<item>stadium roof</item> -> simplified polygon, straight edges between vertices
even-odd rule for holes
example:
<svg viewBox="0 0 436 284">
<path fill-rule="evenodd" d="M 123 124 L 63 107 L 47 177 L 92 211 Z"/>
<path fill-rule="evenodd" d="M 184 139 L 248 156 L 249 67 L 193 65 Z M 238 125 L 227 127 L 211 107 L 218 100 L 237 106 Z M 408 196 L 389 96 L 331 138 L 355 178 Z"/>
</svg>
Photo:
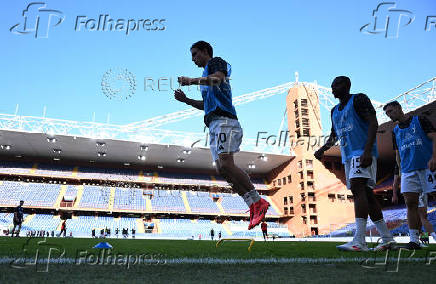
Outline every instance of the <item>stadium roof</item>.
<svg viewBox="0 0 436 284">
<path fill-rule="evenodd" d="M 161 166 L 165 169 L 199 169 L 205 171 L 213 171 L 214 167 L 209 148 L 199 147 L 193 148 L 175 145 L 151 144 L 145 144 L 136 142 L 110 139 L 96 139 L 73 136 L 58 135 L 52 136 L 42 133 L 34 133 L 0 130 L 0 157 L 5 157 L 16 160 L 48 160 L 61 163 L 81 163 L 110 164 L 121 167 L 132 166 L 155 169 Z M 282 164 L 291 160 L 293 156 L 285 155 L 267 154 L 243 151 L 238 153 L 235 161 L 237 165 L 252 174 L 265 174 Z M 140 160 L 143 156 L 146 160 Z"/>
</svg>

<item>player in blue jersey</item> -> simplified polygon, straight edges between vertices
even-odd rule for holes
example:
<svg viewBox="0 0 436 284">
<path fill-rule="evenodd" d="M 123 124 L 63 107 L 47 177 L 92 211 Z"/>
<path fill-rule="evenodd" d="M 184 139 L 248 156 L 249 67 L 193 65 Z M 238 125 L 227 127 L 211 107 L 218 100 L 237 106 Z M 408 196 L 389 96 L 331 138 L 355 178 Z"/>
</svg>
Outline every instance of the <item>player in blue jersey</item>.
<svg viewBox="0 0 436 284">
<path fill-rule="evenodd" d="M 20 232 L 23 220 L 24 214 L 23 206 L 24 202 L 23 200 L 20 201 L 20 205 L 15 208 L 13 220 L 13 228 L 11 233 L 11 237 L 13 237 L 15 232 L 17 232 L 16 233 L 16 237 L 19 237 Z M 16 227 L 18 227 L 18 230 L 16 231 Z"/>
<path fill-rule="evenodd" d="M 375 111 L 368 97 L 364 94 L 350 94 L 351 82 L 349 78 L 345 76 L 340 76 L 335 78 L 331 85 L 333 95 L 341 102 L 331 110 L 332 125 L 332 129 L 327 143 L 314 153 L 316 159 L 321 160 L 325 151 L 332 147 L 339 138 L 342 159 L 342 163 L 344 164 L 347 187 L 352 191 L 354 198 L 354 202 L 356 229 L 353 241 L 336 247 L 340 250 L 353 251 L 368 251 L 365 239 L 367 219 L 369 215 L 381 236 L 382 242 L 374 249 L 383 250 L 389 248 L 395 244 L 392 235 L 388 229 L 382 214 L 381 208 L 374 195 L 373 190 L 376 183 L 376 171 L 377 163 L 376 159 L 378 155 L 376 143 L 376 133 L 378 128 L 378 124 Z"/>
<path fill-rule="evenodd" d="M 213 160 L 216 165 L 217 172 L 224 177 L 229 184 L 231 184 L 233 190 L 239 194 L 244 200 L 250 209 L 250 219 L 249 230 L 258 225 L 264 218 L 270 204 L 260 197 L 249 177 L 244 171 L 235 165 L 234 158 L 234 153 L 239 152 L 239 147 L 242 141 L 243 133 L 237 117 L 235 109 L 232 103 L 232 95 L 229 78 L 231 74 L 231 65 L 219 57 L 213 57 L 213 48 L 209 43 L 202 41 L 198 41 L 191 46 L 192 61 L 199 67 L 204 69 L 202 77 L 198 78 L 179 77 L 178 81 L 181 86 L 200 85 L 202 100 L 194 100 L 186 97 L 183 91 L 179 89 L 175 91 L 175 99 L 192 106 L 205 112 L 204 122 L 209 129 L 210 148 Z"/>
<path fill-rule="evenodd" d="M 428 119 L 423 116 L 415 116 L 405 115 L 398 101 L 394 101 L 385 105 L 383 109 L 388 117 L 393 121 L 398 123 L 393 130 L 393 143 L 396 154 L 396 159 L 400 169 L 401 187 L 401 193 L 403 194 L 407 208 L 407 213 L 410 237 L 410 241 L 408 245 L 408 249 L 419 249 L 419 212 L 418 207 L 420 194 L 425 193 L 431 194 L 436 197 L 436 172 L 436 130 Z"/>
</svg>

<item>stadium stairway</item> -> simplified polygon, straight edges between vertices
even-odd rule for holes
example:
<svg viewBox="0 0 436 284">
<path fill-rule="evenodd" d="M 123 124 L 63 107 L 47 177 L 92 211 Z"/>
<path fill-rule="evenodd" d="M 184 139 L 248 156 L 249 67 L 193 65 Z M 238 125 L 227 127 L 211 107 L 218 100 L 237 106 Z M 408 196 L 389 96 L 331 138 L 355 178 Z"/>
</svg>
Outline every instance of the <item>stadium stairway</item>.
<svg viewBox="0 0 436 284">
<path fill-rule="evenodd" d="M 78 166 L 74 167 L 72 173 L 72 177 L 77 177 L 78 173 L 78 167 L 76 167 Z"/>
<path fill-rule="evenodd" d="M 222 223 L 222 226 L 226 232 L 229 236 L 233 235 L 233 234 L 229 227 L 227 223 L 227 221 L 226 221 Z"/>
<path fill-rule="evenodd" d="M 35 174 L 37 170 L 38 166 L 37 162 L 36 164 L 35 162 L 32 167 L 33 168 L 29 170 L 30 174 Z"/>
<path fill-rule="evenodd" d="M 225 214 L 224 208 L 222 207 L 220 199 L 217 203 L 216 201 L 216 204 L 221 214 Z"/>
<path fill-rule="evenodd" d="M 62 223 L 64 222 L 59 222 L 58 227 L 57 225 L 56 231 L 61 231 Z"/>
<path fill-rule="evenodd" d="M 152 212 L 152 204 L 151 199 L 147 198 L 146 199 L 146 211 L 148 212 Z"/>
<path fill-rule="evenodd" d="M 181 193 L 181 197 L 182 197 L 186 212 L 187 213 L 192 213 L 189 203 L 187 198 L 186 193 L 187 192 L 183 191 Z"/>
<path fill-rule="evenodd" d="M 216 182 L 217 181 L 215 177 L 216 176 L 211 175 L 210 177 L 212 181 Z"/>
<path fill-rule="evenodd" d="M 144 173 L 142 169 L 139 173 L 138 180 L 139 181 L 144 181 L 145 180 L 144 175 Z"/>
<path fill-rule="evenodd" d="M 155 229 L 157 234 L 161 234 L 162 232 L 162 230 L 160 226 L 160 220 L 158 219 L 152 219 L 152 220 L 155 225 Z"/>
<path fill-rule="evenodd" d="M 275 204 L 269 196 L 264 196 L 264 197 L 270 204 L 277 213 L 282 214 L 278 207 Z"/>
<path fill-rule="evenodd" d="M 157 172 L 153 172 L 153 177 L 152 181 L 155 182 L 159 182 L 159 176 Z"/>
<path fill-rule="evenodd" d="M 137 218 L 136 220 L 136 224 L 137 232 L 140 233 L 145 233 L 144 223 L 142 219 L 141 218 Z"/>
<path fill-rule="evenodd" d="M 57 210 L 58 208 L 59 210 L 60 204 L 65 194 L 67 189 L 67 185 L 61 185 L 61 189 L 58 196 L 56 201 L 54 205 L 54 206 Z"/>
<path fill-rule="evenodd" d="M 30 214 L 23 220 L 22 225 L 25 225 L 31 221 L 36 215 L 37 214 Z"/>
<path fill-rule="evenodd" d="M 110 190 L 109 204 L 109 208 L 108 208 L 111 213 L 113 210 L 115 195 L 115 188 L 113 187 L 111 187 Z"/>
<path fill-rule="evenodd" d="M 78 207 L 82 198 L 83 194 L 84 187 L 83 185 L 79 185 L 78 188 L 76 200 L 73 207 L 76 208 Z"/>
</svg>

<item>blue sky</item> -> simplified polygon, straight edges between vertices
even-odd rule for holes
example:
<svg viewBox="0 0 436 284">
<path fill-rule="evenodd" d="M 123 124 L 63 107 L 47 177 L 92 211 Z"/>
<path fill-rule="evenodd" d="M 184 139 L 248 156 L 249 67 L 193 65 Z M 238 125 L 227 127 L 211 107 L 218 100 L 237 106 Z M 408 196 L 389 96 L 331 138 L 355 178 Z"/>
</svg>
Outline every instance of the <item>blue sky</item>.
<svg viewBox="0 0 436 284">
<path fill-rule="evenodd" d="M 60 10 L 65 20 L 58 26 L 50 27 L 47 38 L 35 38 L 34 34 L 17 34 L 10 32 L 10 27 L 23 22 L 22 12 L 31 1 L 2 1 L 0 34 L 2 45 L 0 54 L 3 70 L 0 80 L 1 113 L 13 114 L 18 103 L 20 115 L 41 116 L 46 106 L 46 117 L 91 122 L 94 112 L 96 121 L 105 122 L 109 113 L 111 123 L 122 124 L 138 121 L 187 108 L 183 104 L 174 100 L 172 91 L 153 92 L 149 89 L 145 92 L 143 79 L 165 77 L 175 79 L 180 75 L 198 77 L 203 72 L 192 63 L 188 47 L 197 40 L 205 40 L 213 45 L 215 55 L 223 58 L 232 65 L 232 89 L 235 96 L 293 81 L 295 71 L 299 72 L 301 81 L 318 81 L 319 85 L 328 86 L 336 75 L 348 75 L 352 81 L 352 92 L 364 92 L 374 99 L 383 102 L 436 75 L 435 68 L 436 27 L 429 31 L 424 30 L 427 15 L 436 15 L 436 2 L 432 0 L 412 1 L 396 1 L 397 8 L 411 11 L 416 19 L 409 25 L 401 27 L 398 38 L 385 38 L 382 34 L 370 35 L 359 32 L 362 26 L 373 21 L 372 12 L 381 1 L 351 1 L 347 0 L 313 1 L 223 1 L 210 3 L 206 1 L 45 1 L 47 8 Z M 286 105 L 284 95 L 236 107 L 246 137 L 255 138 L 258 131 L 277 132 Z M 96 19 L 105 13 L 113 19 L 165 19 L 163 31 L 133 31 L 128 35 L 119 31 L 85 31 L 81 25 L 81 31 L 74 31 L 76 16 Z M 129 100 L 110 100 L 101 92 L 102 75 L 111 68 L 126 68 L 136 76 L 137 90 Z M 198 117 L 168 125 L 161 128 L 199 132 L 203 131 L 202 117 Z M 328 111 L 323 109 L 323 126 L 329 128 Z M 199 99 L 201 94 L 193 87 L 188 96 Z"/>
</svg>

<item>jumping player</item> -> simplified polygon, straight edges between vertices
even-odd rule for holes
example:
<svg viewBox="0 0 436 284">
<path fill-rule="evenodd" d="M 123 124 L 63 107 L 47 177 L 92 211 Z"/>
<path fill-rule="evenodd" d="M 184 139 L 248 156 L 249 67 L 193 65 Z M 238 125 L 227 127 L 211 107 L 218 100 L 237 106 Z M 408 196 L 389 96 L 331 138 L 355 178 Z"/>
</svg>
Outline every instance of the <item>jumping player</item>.
<svg viewBox="0 0 436 284">
<path fill-rule="evenodd" d="M 377 163 L 376 158 L 378 154 L 376 144 L 376 133 L 378 128 L 378 124 L 375 111 L 368 97 L 364 94 L 350 94 L 351 80 L 345 76 L 341 76 L 335 78 L 331 85 L 333 95 L 341 102 L 331 110 L 332 129 L 327 143 L 314 153 L 316 159 L 321 160 L 325 151 L 332 147 L 339 138 L 341 143 L 340 143 L 342 162 L 344 164 L 347 186 L 352 191 L 354 198 L 354 204 L 356 227 L 355 235 L 352 241 L 336 247 L 340 250 L 353 251 L 368 251 L 365 238 L 368 214 L 374 223 L 382 239 L 382 243 L 375 248 L 377 250 L 384 250 L 389 248 L 395 244 L 392 235 L 388 229 L 382 214 L 381 208 L 374 195 L 373 190 L 376 183 L 376 169 Z"/>
<path fill-rule="evenodd" d="M 392 101 L 384 106 L 383 109 L 388 117 L 393 121 L 398 123 L 393 130 L 392 136 L 397 162 L 400 168 L 401 188 L 401 192 L 405 199 L 410 237 L 410 241 L 406 248 L 411 249 L 420 249 L 419 240 L 419 215 L 418 211 L 419 195 L 423 193 L 429 193 L 436 197 L 436 181 L 434 181 L 434 172 L 436 169 L 436 130 L 428 119 L 423 116 L 413 116 L 405 115 L 398 101 Z"/>
<path fill-rule="evenodd" d="M 20 202 L 20 205 L 15 208 L 15 210 L 13 220 L 13 228 L 11 233 L 11 237 L 13 237 L 15 232 L 16 227 L 18 226 L 18 229 L 16 233 L 16 237 L 19 237 L 19 235 L 21 228 L 21 224 L 22 226 L 24 212 L 22 207 L 24 203 L 24 202 L 22 199 Z"/>
<path fill-rule="evenodd" d="M 232 95 L 229 78 L 231 74 L 231 65 L 219 57 L 213 57 L 213 50 L 211 45 L 204 41 L 198 41 L 191 46 L 192 61 L 199 67 L 204 69 L 202 77 L 198 78 L 179 77 L 178 81 L 181 86 L 200 85 L 202 100 L 194 100 L 186 97 L 185 93 L 179 89 L 175 91 L 175 99 L 192 106 L 205 112 L 204 122 L 209 129 L 210 148 L 213 160 L 215 162 L 217 171 L 231 185 L 233 190 L 239 194 L 244 200 L 250 209 L 250 223 L 248 227 L 249 230 L 258 225 L 264 218 L 270 204 L 259 196 L 248 176 L 244 171 L 235 165 L 234 160 L 234 153 L 239 152 L 239 147 L 242 141 L 243 132 L 237 117 L 235 109 L 232 103 Z"/>
</svg>

